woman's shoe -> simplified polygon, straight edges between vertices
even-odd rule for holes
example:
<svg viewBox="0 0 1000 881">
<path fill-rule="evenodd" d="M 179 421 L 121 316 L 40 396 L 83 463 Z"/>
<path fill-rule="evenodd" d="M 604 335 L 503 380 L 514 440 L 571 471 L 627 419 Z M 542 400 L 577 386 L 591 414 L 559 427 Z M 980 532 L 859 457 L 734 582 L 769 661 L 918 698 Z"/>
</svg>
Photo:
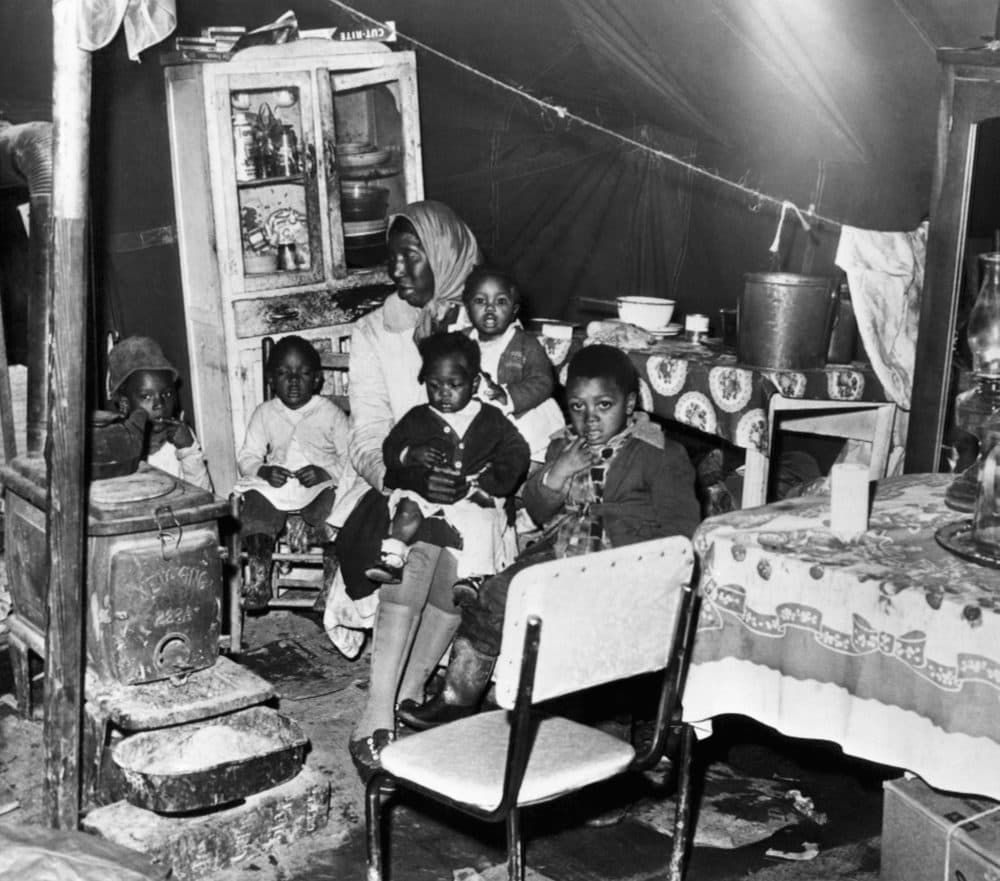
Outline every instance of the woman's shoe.
<svg viewBox="0 0 1000 881">
<path fill-rule="evenodd" d="M 369 736 L 349 741 L 349 753 L 362 781 L 366 784 L 375 773 L 381 770 L 380 752 L 397 738 L 395 733 L 389 729 L 379 728 L 374 731 Z"/>
</svg>

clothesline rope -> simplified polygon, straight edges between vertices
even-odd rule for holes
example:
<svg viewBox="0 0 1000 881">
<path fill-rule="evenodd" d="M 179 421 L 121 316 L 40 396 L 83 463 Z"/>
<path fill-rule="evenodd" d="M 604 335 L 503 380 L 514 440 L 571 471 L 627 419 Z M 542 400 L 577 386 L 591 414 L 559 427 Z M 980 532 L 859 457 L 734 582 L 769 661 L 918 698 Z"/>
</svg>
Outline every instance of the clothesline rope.
<svg viewBox="0 0 1000 881">
<path fill-rule="evenodd" d="M 767 203 L 781 209 L 781 219 L 779 229 L 789 208 L 795 212 L 805 230 L 809 231 L 811 227 L 807 220 L 840 228 L 843 222 L 816 213 L 814 204 L 804 212 L 789 200 L 774 196 L 732 180 L 707 169 L 689 162 L 673 154 L 648 145 L 626 135 L 573 113 L 566 107 L 550 103 L 448 55 L 415 38 L 396 30 L 398 37 L 434 56 L 554 114 L 561 120 L 569 120 L 665 160 L 712 181 L 739 191 L 756 200 L 755 211 L 760 203 Z M 331 4 L 375 25 L 382 25 L 382 22 L 340 0 L 326 0 Z"/>
</svg>

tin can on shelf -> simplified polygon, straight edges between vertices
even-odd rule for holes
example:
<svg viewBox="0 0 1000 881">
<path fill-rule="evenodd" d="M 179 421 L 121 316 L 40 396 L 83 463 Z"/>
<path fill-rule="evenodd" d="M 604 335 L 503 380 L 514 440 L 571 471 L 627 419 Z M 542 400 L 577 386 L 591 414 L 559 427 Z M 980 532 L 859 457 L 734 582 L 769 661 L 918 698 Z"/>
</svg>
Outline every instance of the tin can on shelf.
<svg viewBox="0 0 1000 881">
<path fill-rule="evenodd" d="M 236 180 L 241 181 L 253 181 L 258 179 L 259 165 L 258 161 L 256 140 L 253 127 L 249 121 L 248 114 L 243 112 L 233 113 L 234 162 L 236 173 Z"/>
</svg>

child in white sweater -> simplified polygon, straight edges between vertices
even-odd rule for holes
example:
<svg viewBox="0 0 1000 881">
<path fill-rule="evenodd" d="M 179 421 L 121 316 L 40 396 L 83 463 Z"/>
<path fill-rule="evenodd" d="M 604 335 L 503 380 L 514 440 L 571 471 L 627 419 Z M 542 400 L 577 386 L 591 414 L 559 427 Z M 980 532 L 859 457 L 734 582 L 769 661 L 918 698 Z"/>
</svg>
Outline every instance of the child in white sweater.
<svg viewBox="0 0 1000 881">
<path fill-rule="evenodd" d="M 306 525 L 324 534 L 324 580 L 331 581 L 336 567 L 331 537 L 326 534 L 326 525 L 346 460 L 349 418 L 329 399 L 318 395 L 324 381 L 319 354 L 307 340 L 297 336 L 287 336 L 278 341 L 265 364 L 265 376 L 275 397 L 259 405 L 251 417 L 237 463 L 241 478 L 236 487 L 244 495 L 240 519 L 244 547 L 248 553 L 249 577 L 244 589 L 244 608 L 265 608 L 271 593 L 270 579 L 273 549 L 276 538 L 285 528 L 288 512 L 297 511 Z"/>
</svg>

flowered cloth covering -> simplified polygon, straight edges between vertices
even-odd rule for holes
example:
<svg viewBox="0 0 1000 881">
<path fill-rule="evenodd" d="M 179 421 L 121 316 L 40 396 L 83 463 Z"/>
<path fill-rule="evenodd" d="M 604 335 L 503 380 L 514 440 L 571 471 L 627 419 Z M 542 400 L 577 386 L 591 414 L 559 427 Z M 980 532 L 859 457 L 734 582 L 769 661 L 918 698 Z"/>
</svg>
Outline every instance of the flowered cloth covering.
<svg viewBox="0 0 1000 881">
<path fill-rule="evenodd" d="M 1000 570 L 965 562 L 937 544 L 935 530 L 962 517 L 944 506 L 944 493 L 953 475 L 923 474 L 885 479 L 878 484 L 867 533 L 856 543 L 843 543 L 831 534 L 829 496 L 802 497 L 708 519 L 693 538 L 701 564 L 700 589 L 702 604 L 692 664 L 685 693 L 685 718 L 694 722 L 727 712 L 751 716 L 789 735 L 836 741 L 849 754 L 916 772 L 934 787 L 1000 798 Z"/>
<path fill-rule="evenodd" d="M 646 351 L 629 353 L 640 374 L 643 409 L 724 438 L 737 446 L 768 453 L 767 408 L 772 395 L 779 394 L 789 398 L 841 401 L 885 401 L 884 393 L 872 371 L 864 365 L 835 365 L 809 371 L 766 371 L 739 366 L 733 354 L 696 344 L 664 342 Z"/>
<path fill-rule="evenodd" d="M 640 376 L 640 408 L 650 414 L 680 422 L 707 433 L 719 436 L 739 447 L 768 453 L 767 412 L 771 397 L 776 394 L 789 398 L 816 400 L 888 402 L 881 384 L 868 364 L 832 365 L 819 369 L 800 371 L 761 370 L 738 365 L 735 355 L 718 344 L 697 344 L 667 338 L 645 348 L 627 351 Z M 560 382 L 565 385 L 566 363 L 559 368 Z"/>
</svg>

